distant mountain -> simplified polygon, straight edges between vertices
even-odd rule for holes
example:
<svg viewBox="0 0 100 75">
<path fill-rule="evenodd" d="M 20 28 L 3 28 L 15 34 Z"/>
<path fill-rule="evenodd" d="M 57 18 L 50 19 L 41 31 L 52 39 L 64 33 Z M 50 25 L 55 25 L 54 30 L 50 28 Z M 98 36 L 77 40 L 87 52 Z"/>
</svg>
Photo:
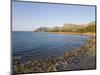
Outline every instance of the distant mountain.
<svg viewBox="0 0 100 75">
<path fill-rule="evenodd" d="M 49 29 L 46 27 L 41 27 L 35 30 L 33 31 L 36 32 L 45 32 Z"/>
<path fill-rule="evenodd" d="M 52 28 L 42 27 L 38 28 L 35 30 L 33 31 L 38 32 L 95 32 L 96 28 L 95 30 L 95 25 L 96 23 L 97 22 L 93 21 L 87 24 L 81 25 L 73 24 L 69 23 L 65 24 L 61 27 L 56 26 Z"/>
<path fill-rule="evenodd" d="M 88 25 L 95 25 L 97 23 L 95 21 L 91 21 L 93 22 L 88 23 Z"/>
<path fill-rule="evenodd" d="M 76 31 L 76 30 L 81 28 L 86 27 L 86 25 L 82 25 L 70 24 L 64 24 L 62 28 L 63 31 Z"/>
</svg>

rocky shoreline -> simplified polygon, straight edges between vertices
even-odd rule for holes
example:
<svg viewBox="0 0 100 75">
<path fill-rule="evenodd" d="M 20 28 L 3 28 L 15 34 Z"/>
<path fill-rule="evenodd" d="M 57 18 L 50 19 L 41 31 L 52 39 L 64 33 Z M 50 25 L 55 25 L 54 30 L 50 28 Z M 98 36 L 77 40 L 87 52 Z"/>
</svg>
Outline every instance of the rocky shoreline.
<svg viewBox="0 0 100 75">
<path fill-rule="evenodd" d="M 76 32 L 49 32 L 47 33 L 56 34 L 69 34 L 80 35 L 84 35 L 91 36 L 95 36 L 97 35 L 93 32 L 80 33 Z"/>
<path fill-rule="evenodd" d="M 23 73 L 34 73 L 47 72 L 51 72 L 62 71 L 77 70 L 81 70 L 92 69 L 96 69 L 96 44 L 95 37 L 92 37 L 87 40 L 85 45 L 80 48 L 78 48 L 78 49 L 71 52 L 65 52 L 61 55 L 55 58 L 51 57 L 50 57 L 47 59 L 41 60 L 43 59 L 39 60 L 36 61 L 32 60 L 31 60 L 23 64 L 19 61 L 22 59 L 17 59 L 15 60 L 14 58 L 13 63 L 13 72 L 14 74 Z"/>
</svg>

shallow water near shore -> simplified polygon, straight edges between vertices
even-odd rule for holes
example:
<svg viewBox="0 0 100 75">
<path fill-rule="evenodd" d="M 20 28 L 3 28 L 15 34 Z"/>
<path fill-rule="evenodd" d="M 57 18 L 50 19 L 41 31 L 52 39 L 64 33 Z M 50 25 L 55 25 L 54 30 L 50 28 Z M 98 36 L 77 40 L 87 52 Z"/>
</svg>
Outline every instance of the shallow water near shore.
<svg viewBox="0 0 100 75">
<path fill-rule="evenodd" d="M 71 52 L 69 51 L 75 50 L 80 47 L 84 45 L 85 44 L 85 40 L 89 38 L 89 36 L 82 35 L 66 34 L 54 34 L 43 32 L 24 32 L 20 31 L 22 32 L 13 32 L 12 35 L 12 49 L 14 58 L 20 58 L 28 60 L 29 59 L 38 59 L 50 57 L 50 56 L 55 57 L 61 54 L 66 51 Z"/>
</svg>

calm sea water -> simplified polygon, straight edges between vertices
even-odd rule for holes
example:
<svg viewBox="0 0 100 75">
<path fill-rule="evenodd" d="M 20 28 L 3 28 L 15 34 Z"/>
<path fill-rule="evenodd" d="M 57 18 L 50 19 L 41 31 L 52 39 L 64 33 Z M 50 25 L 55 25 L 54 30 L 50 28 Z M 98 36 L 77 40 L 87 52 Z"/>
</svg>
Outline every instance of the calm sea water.
<svg viewBox="0 0 100 75">
<path fill-rule="evenodd" d="M 85 42 L 84 41 L 89 37 L 87 36 L 79 35 L 75 35 L 59 34 L 53 34 L 42 32 L 12 32 L 12 47 L 13 55 L 14 57 L 29 58 L 37 59 L 38 58 L 45 58 L 49 56 L 53 56 L 53 57 L 57 56 L 61 54 L 65 51 L 71 51 L 76 49 L 77 48 L 82 46 L 82 44 L 83 46 Z"/>
</svg>

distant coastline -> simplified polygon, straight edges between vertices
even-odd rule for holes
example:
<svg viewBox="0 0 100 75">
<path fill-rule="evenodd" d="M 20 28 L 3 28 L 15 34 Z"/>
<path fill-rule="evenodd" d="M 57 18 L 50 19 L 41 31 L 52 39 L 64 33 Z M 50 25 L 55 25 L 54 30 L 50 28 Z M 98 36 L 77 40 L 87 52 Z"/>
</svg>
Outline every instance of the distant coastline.
<svg viewBox="0 0 100 75">
<path fill-rule="evenodd" d="M 95 36 L 96 35 L 95 32 L 92 32 L 82 33 L 70 32 L 49 32 L 47 33 L 56 34 L 73 34 L 78 35 L 82 35 Z"/>
<path fill-rule="evenodd" d="M 65 24 L 61 27 L 56 26 L 52 28 L 42 27 L 38 28 L 32 32 L 45 32 L 59 34 L 77 34 L 86 35 L 90 35 L 95 36 L 96 30 L 96 25 L 95 21 L 88 23 L 84 25 L 68 24 Z"/>
</svg>

